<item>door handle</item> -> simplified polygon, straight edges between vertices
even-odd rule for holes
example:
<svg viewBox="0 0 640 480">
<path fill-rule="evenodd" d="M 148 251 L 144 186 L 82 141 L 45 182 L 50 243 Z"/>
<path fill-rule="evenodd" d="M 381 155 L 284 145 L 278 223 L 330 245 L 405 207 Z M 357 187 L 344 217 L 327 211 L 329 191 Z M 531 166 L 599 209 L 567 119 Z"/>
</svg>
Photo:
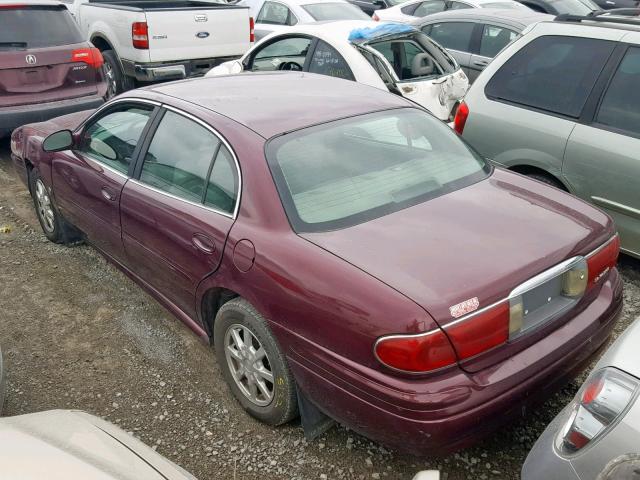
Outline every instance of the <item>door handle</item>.
<svg viewBox="0 0 640 480">
<path fill-rule="evenodd" d="M 211 238 L 199 233 L 197 233 L 192 236 L 192 242 L 195 247 L 199 250 L 208 255 L 215 253 L 215 244 Z"/>
<path fill-rule="evenodd" d="M 489 61 L 480 60 L 472 62 L 474 65 L 480 67 L 484 67 L 488 66 Z"/>
<path fill-rule="evenodd" d="M 102 195 L 106 200 L 111 201 L 115 201 L 116 197 L 116 194 L 107 187 L 102 187 L 101 192 Z"/>
</svg>

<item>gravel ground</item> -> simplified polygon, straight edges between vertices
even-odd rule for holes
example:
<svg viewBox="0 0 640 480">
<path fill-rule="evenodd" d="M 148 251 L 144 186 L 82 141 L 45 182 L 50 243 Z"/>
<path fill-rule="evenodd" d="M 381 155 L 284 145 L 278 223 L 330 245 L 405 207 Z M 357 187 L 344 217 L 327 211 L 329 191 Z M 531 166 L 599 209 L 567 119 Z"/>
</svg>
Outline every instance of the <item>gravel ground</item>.
<svg viewBox="0 0 640 480">
<path fill-rule="evenodd" d="M 69 247 L 50 244 L 41 233 L 27 191 L 17 179 L 9 161 L 7 142 L 0 144 L 0 228 L 9 226 L 10 232 L 0 234 L 0 343 L 4 350 L 9 383 L 3 415 L 16 415 L 57 408 L 83 409 L 115 423 L 202 479 L 298 478 L 409 479 L 419 469 L 440 468 L 446 479 L 517 479 L 526 454 L 546 425 L 574 395 L 584 375 L 518 422 L 496 433 L 477 447 L 443 458 L 421 458 L 396 454 L 342 427 L 335 427 L 318 440 L 306 443 L 298 421 L 279 428 L 266 427 L 249 417 L 237 405 L 220 376 L 213 351 L 88 245 Z M 619 265 L 625 281 L 625 305 L 614 338 L 640 313 L 640 262 L 623 256 Z"/>
</svg>

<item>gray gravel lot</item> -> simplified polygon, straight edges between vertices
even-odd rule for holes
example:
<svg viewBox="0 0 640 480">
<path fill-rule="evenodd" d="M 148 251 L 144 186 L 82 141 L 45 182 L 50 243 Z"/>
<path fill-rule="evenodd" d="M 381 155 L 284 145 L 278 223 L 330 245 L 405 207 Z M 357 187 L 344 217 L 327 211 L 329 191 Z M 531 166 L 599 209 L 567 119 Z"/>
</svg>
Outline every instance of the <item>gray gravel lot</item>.
<svg viewBox="0 0 640 480">
<path fill-rule="evenodd" d="M 573 396 L 584 375 L 515 424 L 496 433 L 477 447 L 443 458 L 420 458 L 393 453 L 339 426 L 312 443 L 305 441 L 298 421 L 277 429 L 265 426 L 247 416 L 235 402 L 220 376 L 213 351 L 88 245 L 66 247 L 49 243 L 41 233 L 27 192 L 16 177 L 9 160 L 7 142 L 0 142 L 0 229 L 6 225 L 12 231 L 0 234 L 0 344 L 4 350 L 9 382 L 4 415 L 16 415 L 57 408 L 81 409 L 112 421 L 202 479 L 305 478 L 373 478 L 410 479 L 419 468 L 440 468 L 448 479 L 516 479 L 528 450 L 546 425 Z M 625 280 L 625 306 L 614 337 L 640 314 L 640 262 L 624 257 L 619 264 Z"/>
</svg>

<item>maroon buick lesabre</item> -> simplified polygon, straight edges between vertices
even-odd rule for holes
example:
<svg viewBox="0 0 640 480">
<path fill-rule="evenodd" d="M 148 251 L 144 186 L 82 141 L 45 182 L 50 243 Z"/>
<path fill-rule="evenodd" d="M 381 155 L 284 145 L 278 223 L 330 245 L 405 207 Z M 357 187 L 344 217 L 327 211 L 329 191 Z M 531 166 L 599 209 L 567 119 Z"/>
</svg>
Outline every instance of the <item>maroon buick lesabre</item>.
<svg viewBox="0 0 640 480">
<path fill-rule="evenodd" d="M 619 244 L 611 218 L 577 198 L 514 173 L 495 168 L 476 155 L 452 130 L 416 105 L 398 96 L 352 82 L 300 73 L 276 73 L 189 80 L 130 91 L 91 113 L 75 114 L 18 129 L 12 136 L 12 156 L 31 193 L 45 235 L 55 243 L 85 238 L 204 339 L 214 342 L 219 365 L 232 392 L 248 413 L 274 426 L 289 421 L 302 411 L 304 425 L 316 425 L 305 416 L 319 412 L 379 442 L 402 451 L 432 454 L 466 446 L 521 412 L 529 401 L 546 396 L 578 369 L 605 343 L 622 305 L 622 285 L 616 266 Z"/>
</svg>

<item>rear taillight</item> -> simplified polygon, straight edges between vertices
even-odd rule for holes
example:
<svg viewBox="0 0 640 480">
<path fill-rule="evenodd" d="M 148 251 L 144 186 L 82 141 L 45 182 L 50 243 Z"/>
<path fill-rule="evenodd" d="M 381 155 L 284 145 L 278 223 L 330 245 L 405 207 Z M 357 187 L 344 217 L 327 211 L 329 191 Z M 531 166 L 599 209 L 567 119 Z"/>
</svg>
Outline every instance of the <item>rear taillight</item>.
<svg viewBox="0 0 640 480">
<path fill-rule="evenodd" d="M 587 288 L 591 288 L 611 269 L 615 267 L 618 258 L 620 247 L 620 240 L 617 234 L 605 244 L 590 254 L 586 257 L 588 268 L 588 279 Z"/>
<path fill-rule="evenodd" d="M 623 413 L 636 397 L 640 386 L 637 379 L 623 372 L 613 368 L 606 368 L 596 372 L 590 376 L 574 399 L 572 412 L 558 438 L 559 449 L 566 454 L 574 453 L 603 436 L 607 430 Z"/>
<path fill-rule="evenodd" d="M 103 65 L 104 61 L 101 53 L 96 47 L 90 47 L 92 48 L 77 49 L 72 52 L 71 58 L 71 62 L 82 62 L 87 64 L 97 69 Z"/>
<path fill-rule="evenodd" d="M 249 39 L 250 43 L 254 43 L 255 41 L 255 26 L 254 19 L 253 17 L 249 17 Z"/>
<path fill-rule="evenodd" d="M 380 19 L 378 15 L 374 12 L 372 16 L 372 20 L 375 21 L 380 21 Z"/>
<path fill-rule="evenodd" d="M 414 335 L 395 335 L 379 338 L 374 347 L 375 354 L 379 361 L 390 368 L 407 372 L 418 373 L 433 371 L 456 363 L 456 355 L 447 337 L 440 328 L 425 333 Z"/>
<path fill-rule="evenodd" d="M 510 321 L 510 304 L 506 300 L 498 304 L 472 314 L 459 321 L 454 322 L 444 327 L 460 359 L 466 359 L 505 343 L 509 339 Z"/>
<path fill-rule="evenodd" d="M 462 102 L 458 107 L 454 120 L 454 129 L 458 134 L 462 135 L 464 130 L 465 126 L 469 113 L 469 109 L 466 103 Z"/>
<path fill-rule="evenodd" d="M 132 25 L 132 39 L 133 47 L 137 49 L 149 49 L 148 26 L 146 22 L 134 22 Z"/>
</svg>

